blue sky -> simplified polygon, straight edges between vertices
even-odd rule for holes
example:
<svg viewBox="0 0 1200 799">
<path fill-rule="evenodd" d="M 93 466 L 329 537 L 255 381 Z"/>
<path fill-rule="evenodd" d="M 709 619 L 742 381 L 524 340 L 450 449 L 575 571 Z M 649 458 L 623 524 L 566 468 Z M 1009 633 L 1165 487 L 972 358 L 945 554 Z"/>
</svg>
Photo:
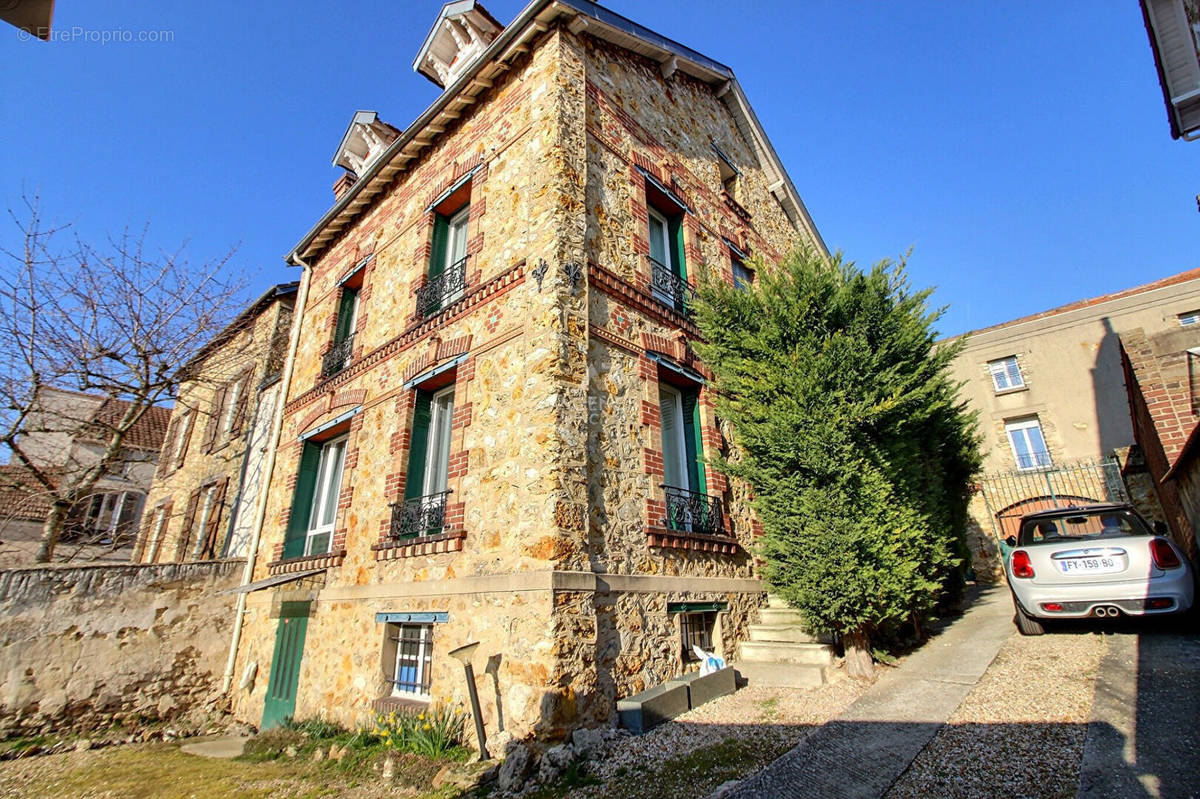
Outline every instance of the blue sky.
<svg viewBox="0 0 1200 799">
<path fill-rule="evenodd" d="M 1198 267 L 1200 144 L 1172 141 L 1137 1 L 853 2 L 845 0 L 746 3 L 609 1 L 608 7 L 733 67 L 828 245 L 863 264 L 913 249 L 909 272 L 915 285 L 936 286 L 935 303 L 950 305 L 940 330 L 952 334 Z M 75 223 L 86 238 L 149 222 L 151 242 L 171 250 L 187 239 L 192 260 L 203 260 L 238 245 L 233 264 L 251 274 L 255 290 L 297 276 L 280 259 L 332 202 L 333 151 L 355 109 L 372 109 L 402 129 L 434 99 L 438 90 L 410 66 L 441 3 L 391 0 L 230 4 L 213 13 L 202 5 L 131 0 L 113 4 L 57 0 L 56 30 L 170 31 L 167 42 L 20 41 L 14 28 L 0 27 L 0 110 L 5 139 L 0 164 L 0 198 L 11 207 L 24 189 L 39 192 L 50 217 Z M 487 9 L 507 24 L 524 3 L 492 0 Z"/>
</svg>

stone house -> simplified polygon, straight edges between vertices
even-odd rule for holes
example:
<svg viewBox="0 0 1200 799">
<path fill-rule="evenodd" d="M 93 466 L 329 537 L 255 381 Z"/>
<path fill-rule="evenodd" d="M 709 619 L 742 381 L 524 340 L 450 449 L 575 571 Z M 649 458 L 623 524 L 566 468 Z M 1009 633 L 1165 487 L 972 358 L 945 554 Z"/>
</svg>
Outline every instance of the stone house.
<svg viewBox="0 0 1200 799">
<path fill-rule="evenodd" d="M 1135 328 L 1156 333 L 1186 328 L 1200 320 L 1200 270 L 1193 270 L 1130 289 L 1081 301 L 969 333 L 965 348 L 954 364 L 954 376 L 963 383 L 962 396 L 979 415 L 985 471 L 970 508 L 973 526 L 971 538 L 975 570 L 982 575 L 998 573 L 998 540 L 1010 534 L 1023 514 L 1064 501 L 1081 502 L 1130 499 L 1149 519 L 1164 519 L 1142 452 L 1137 448 L 1122 368 L 1121 337 Z"/>
<path fill-rule="evenodd" d="M 54 560 L 128 560 L 171 413 L 169 408 L 150 407 L 126 434 L 117 467 L 103 475 L 89 494 L 78 499 L 69 514 Z M 37 468 L 60 479 L 90 468 L 101 461 L 108 429 L 123 417 L 129 404 L 123 400 L 51 387 L 39 388 L 34 412 L 29 415 L 20 446 Z M 38 549 L 43 522 L 50 511 L 50 499 L 41 483 L 22 464 L 10 463 L 0 467 L 0 562 L 7 566 L 31 562 Z"/>
<path fill-rule="evenodd" d="M 273 286 L 247 308 L 190 359 L 187 372 L 191 377 L 179 387 L 173 416 L 146 503 L 147 511 L 132 559 L 144 563 L 203 560 L 247 556 L 250 529 L 261 488 L 263 462 L 279 388 L 298 283 Z"/>
<path fill-rule="evenodd" d="M 689 345 L 698 333 L 687 312 L 692 287 L 704 272 L 735 284 L 754 281 L 752 254 L 771 262 L 801 241 L 824 246 L 731 69 L 587 0 L 534 0 L 506 27 L 470 0 L 446 4 L 417 55 L 415 68 L 444 91 L 402 132 L 369 112 L 356 113 L 334 159 L 348 171 L 335 187 L 336 202 L 295 247 L 289 262 L 303 267 L 277 447 L 259 546 L 250 553 L 254 581 L 244 587 L 244 626 L 233 642 L 234 711 L 254 724 L 322 714 L 353 725 L 374 709 L 431 701 L 466 702 L 463 671 L 449 652 L 474 642 L 487 731 L 554 739 L 579 726 L 612 723 L 616 700 L 662 682 L 688 668 L 694 643 L 730 657 L 765 595 L 747 548 L 756 532 L 745 487 L 728 484 L 705 460 L 727 446 L 706 378 Z"/>
<path fill-rule="evenodd" d="M 1196 460 L 1200 401 L 1200 315 L 1189 319 L 1186 324 L 1150 335 L 1140 327 L 1120 334 L 1121 355 L 1135 439 L 1144 454 L 1154 488 L 1174 537 L 1196 566 L 1200 564 L 1195 531 L 1200 521 L 1200 469 Z"/>
</svg>

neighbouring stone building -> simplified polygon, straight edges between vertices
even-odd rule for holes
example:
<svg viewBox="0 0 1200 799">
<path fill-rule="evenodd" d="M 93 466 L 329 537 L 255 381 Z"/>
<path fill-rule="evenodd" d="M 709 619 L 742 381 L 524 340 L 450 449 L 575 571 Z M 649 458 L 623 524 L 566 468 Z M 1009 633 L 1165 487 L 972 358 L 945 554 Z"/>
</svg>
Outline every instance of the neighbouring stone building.
<svg viewBox="0 0 1200 799">
<path fill-rule="evenodd" d="M 170 409 L 150 406 L 125 434 L 116 467 L 103 474 L 90 492 L 74 501 L 53 557 L 54 561 L 128 560 L 171 414 Z M 51 387 L 41 387 L 35 399 L 34 411 L 28 418 L 19 444 L 35 467 L 56 486 L 101 462 L 109 433 L 128 412 L 128 401 Z M 23 463 L 0 464 L 0 568 L 32 562 L 37 552 L 45 519 L 51 511 L 52 494 Z"/>
<path fill-rule="evenodd" d="M 446 4 L 419 52 L 415 68 L 444 90 L 403 132 L 365 111 L 355 115 L 334 160 L 348 171 L 335 187 L 336 202 L 294 249 L 289 262 L 303 267 L 280 436 L 251 583 L 246 586 L 245 630 L 237 642 L 235 712 L 254 724 L 322 714 L 353 725 L 375 708 L 430 701 L 466 702 L 463 670 L 449 652 L 473 642 L 488 733 L 556 738 L 579 726 L 612 723 L 615 701 L 681 673 L 696 642 L 729 656 L 765 596 L 747 548 L 756 532 L 743 487 L 730 485 L 704 461 L 727 446 L 705 376 L 689 345 L 698 332 L 686 313 L 692 286 L 704 271 L 735 284 L 754 281 L 752 254 L 771 262 L 800 242 L 824 246 L 731 69 L 586 0 L 534 0 L 505 28 L 472 0 Z"/>
<path fill-rule="evenodd" d="M 1120 292 L 1081 301 L 969 333 L 966 346 L 954 365 L 954 376 L 964 383 L 963 398 L 978 412 L 983 444 L 985 474 L 971 505 L 971 543 L 976 571 L 984 576 L 998 571 L 998 540 L 1012 533 L 1022 515 L 1062 501 L 1086 502 L 1129 499 L 1150 519 L 1165 519 L 1145 457 L 1136 444 L 1122 365 L 1121 341 L 1128 331 L 1142 330 L 1153 333 L 1185 329 L 1200 322 L 1200 270 L 1193 270 Z"/>
<path fill-rule="evenodd" d="M 1200 566 L 1195 531 L 1200 520 L 1200 466 L 1196 458 L 1199 438 L 1197 412 L 1200 407 L 1200 317 L 1200 313 L 1194 318 L 1188 317 L 1187 324 L 1148 335 L 1144 329 L 1136 328 L 1120 333 L 1121 354 L 1135 439 L 1144 454 L 1153 485 L 1173 535 L 1195 565 Z"/>
<path fill-rule="evenodd" d="M 191 377 L 180 386 L 172 419 L 146 503 L 147 510 L 132 560 L 147 563 L 246 557 L 250 543 L 249 534 L 261 486 L 264 454 L 277 401 L 298 283 L 286 283 L 270 288 L 191 358 L 187 371 Z"/>
</svg>

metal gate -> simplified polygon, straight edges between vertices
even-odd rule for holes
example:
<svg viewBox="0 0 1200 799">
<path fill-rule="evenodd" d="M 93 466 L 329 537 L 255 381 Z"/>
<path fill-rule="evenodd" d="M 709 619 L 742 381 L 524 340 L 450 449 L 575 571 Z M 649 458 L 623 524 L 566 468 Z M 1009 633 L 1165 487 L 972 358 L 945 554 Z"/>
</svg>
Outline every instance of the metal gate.
<svg viewBox="0 0 1200 799">
<path fill-rule="evenodd" d="M 1021 516 L 1041 510 L 1066 505 L 1105 502 L 1129 502 L 1129 496 L 1116 457 L 1109 457 L 1043 468 L 1018 470 L 982 476 L 979 481 L 996 539 L 1001 542 L 1008 536 L 1016 534 Z"/>
</svg>

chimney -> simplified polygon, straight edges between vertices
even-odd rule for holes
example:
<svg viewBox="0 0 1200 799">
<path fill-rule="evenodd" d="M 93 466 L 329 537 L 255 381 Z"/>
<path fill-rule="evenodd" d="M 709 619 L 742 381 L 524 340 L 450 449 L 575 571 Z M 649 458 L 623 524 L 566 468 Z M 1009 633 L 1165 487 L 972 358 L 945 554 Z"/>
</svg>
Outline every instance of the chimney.
<svg viewBox="0 0 1200 799">
<path fill-rule="evenodd" d="M 333 190 L 335 197 L 335 201 L 341 198 L 357 181 L 357 175 L 351 172 L 346 172 L 337 179 L 333 185 Z"/>
</svg>

